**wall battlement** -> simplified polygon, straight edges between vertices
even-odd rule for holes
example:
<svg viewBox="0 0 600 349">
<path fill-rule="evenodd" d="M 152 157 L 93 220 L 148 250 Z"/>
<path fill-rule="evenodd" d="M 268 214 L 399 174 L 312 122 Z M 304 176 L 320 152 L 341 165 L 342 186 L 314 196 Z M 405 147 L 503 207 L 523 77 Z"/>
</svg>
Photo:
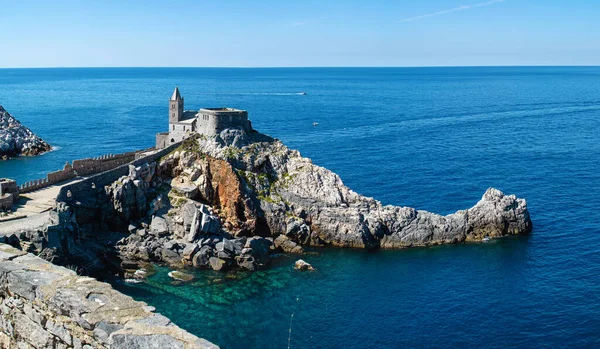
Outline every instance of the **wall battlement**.
<svg viewBox="0 0 600 349">
<path fill-rule="evenodd" d="M 135 152 L 127 152 L 120 154 L 109 154 L 97 157 L 78 160 L 73 160 L 73 168 L 78 176 L 84 176 L 101 172 L 111 169 L 134 160 L 135 158 Z"/>
<path fill-rule="evenodd" d="M 91 176 L 81 181 L 66 185 L 60 189 L 60 191 L 56 199 L 57 202 L 66 202 L 70 200 L 68 192 L 71 192 L 71 197 L 79 198 L 82 199 L 88 195 L 93 188 L 100 188 L 110 184 L 123 176 L 126 176 L 129 172 L 129 165 L 139 166 L 143 164 L 155 161 L 173 151 L 183 143 L 181 142 L 177 142 L 164 148 L 145 155 L 141 152 L 137 152 L 138 155 L 142 155 L 144 156 L 136 156 L 135 160 L 126 163 L 109 170 Z"/>
<path fill-rule="evenodd" d="M 43 178 L 26 182 L 19 186 L 19 193 L 26 193 L 45 188 L 60 182 L 72 179 L 78 176 L 86 176 L 95 174 L 110 170 L 135 160 L 137 152 L 128 152 L 119 154 L 108 154 L 96 157 L 74 160 L 71 165 L 68 161 L 62 170 L 49 173 Z"/>
</svg>

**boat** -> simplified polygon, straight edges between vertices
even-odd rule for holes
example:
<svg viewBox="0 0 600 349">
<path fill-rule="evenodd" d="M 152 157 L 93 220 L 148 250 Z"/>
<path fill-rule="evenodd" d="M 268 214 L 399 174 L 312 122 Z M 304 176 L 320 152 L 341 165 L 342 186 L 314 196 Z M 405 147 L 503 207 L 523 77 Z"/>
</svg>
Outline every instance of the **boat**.
<svg viewBox="0 0 600 349">
<path fill-rule="evenodd" d="M 312 126 L 317 126 L 320 124 L 318 122 L 314 122 L 313 121 Z"/>
<path fill-rule="evenodd" d="M 485 237 L 481 240 L 484 242 L 488 242 L 492 240 L 490 238 L 486 236 L 487 237 Z"/>
<path fill-rule="evenodd" d="M 297 94 L 301 95 L 305 95 L 308 93 L 304 92 L 301 92 Z"/>
</svg>

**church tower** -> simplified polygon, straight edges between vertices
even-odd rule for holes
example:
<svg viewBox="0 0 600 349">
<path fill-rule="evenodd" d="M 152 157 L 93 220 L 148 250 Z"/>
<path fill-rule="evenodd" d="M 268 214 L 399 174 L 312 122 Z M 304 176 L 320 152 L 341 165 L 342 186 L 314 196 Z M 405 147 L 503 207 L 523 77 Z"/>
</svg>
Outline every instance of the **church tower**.
<svg viewBox="0 0 600 349">
<path fill-rule="evenodd" d="M 178 123 L 182 119 L 184 108 L 184 101 L 180 94 L 178 87 L 176 87 L 171 98 L 169 102 L 169 123 Z"/>
</svg>

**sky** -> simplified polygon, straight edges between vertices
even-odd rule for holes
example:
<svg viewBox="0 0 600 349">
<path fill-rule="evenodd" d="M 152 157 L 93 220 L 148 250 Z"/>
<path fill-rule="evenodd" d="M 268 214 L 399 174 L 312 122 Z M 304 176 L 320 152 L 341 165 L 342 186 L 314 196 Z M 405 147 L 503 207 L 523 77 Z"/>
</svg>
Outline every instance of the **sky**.
<svg viewBox="0 0 600 349">
<path fill-rule="evenodd" d="M 600 65 L 600 0 L 374 0 L 302 0 L 207 0 L 185 1 L 145 0 L 57 0 L 53 1 L 15 0 L 0 0 L 0 68 L 27 67 L 236 67 L 421 66 L 570 65 Z"/>
</svg>

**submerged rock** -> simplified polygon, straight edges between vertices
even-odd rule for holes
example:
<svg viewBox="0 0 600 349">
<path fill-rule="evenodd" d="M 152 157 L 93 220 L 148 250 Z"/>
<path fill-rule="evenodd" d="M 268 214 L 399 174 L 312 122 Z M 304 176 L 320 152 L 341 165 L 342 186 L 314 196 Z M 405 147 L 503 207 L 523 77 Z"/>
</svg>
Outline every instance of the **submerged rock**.
<svg viewBox="0 0 600 349">
<path fill-rule="evenodd" d="M 297 261 L 296 261 L 293 269 L 305 271 L 303 270 L 313 271 L 315 270 L 313 266 L 310 264 L 301 259 Z"/>
<path fill-rule="evenodd" d="M 193 280 L 194 278 L 194 276 L 183 272 L 177 271 L 172 271 L 168 273 L 168 276 L 176 280 L 187 282 Z"/>
<path fill-rule="evenodd" d="M 33 133 L 30 129 L 24 126 L 10 114 L 0 105 L 0 158 L 4 158 L 22 155 L 23 156 L 35 156 L 51 150 L 51 146 Z"/>
</svg>

